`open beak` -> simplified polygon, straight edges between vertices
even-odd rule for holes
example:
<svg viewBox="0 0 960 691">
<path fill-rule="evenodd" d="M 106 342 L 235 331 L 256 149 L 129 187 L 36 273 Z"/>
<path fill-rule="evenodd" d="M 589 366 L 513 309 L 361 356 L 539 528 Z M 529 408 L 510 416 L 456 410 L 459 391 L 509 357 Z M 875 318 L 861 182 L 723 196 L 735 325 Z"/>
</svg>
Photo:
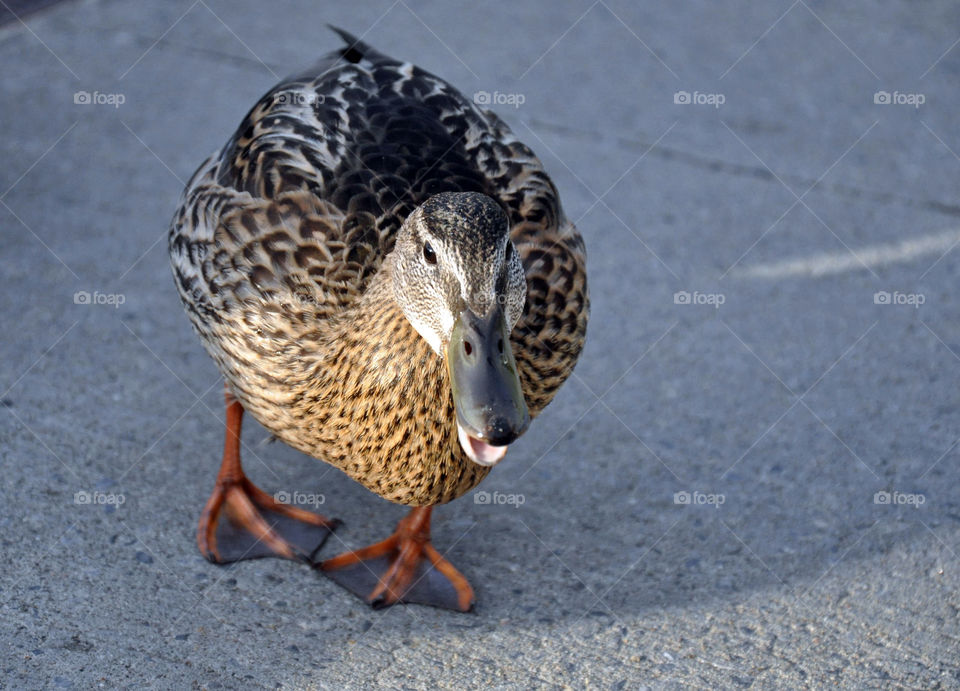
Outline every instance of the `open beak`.
<svg viewBox="0 0 960 691">
<path fill-rule="evenodd" d="M 530 417 L 523 395 L 514 357 L 510 347 L 508 326 L 502 308 L 498 305 L 484 317 L 479 317 L 468 309 L 462 311 L 455 322 L 447 349 L 447 361 L 450 374 L 457 419 L 459 441 L 466 454 L 476 463 L 486 466 L 493 466 L 502 459 L 509 444 L 519 437 L 529 425 Z"/>
</svg>

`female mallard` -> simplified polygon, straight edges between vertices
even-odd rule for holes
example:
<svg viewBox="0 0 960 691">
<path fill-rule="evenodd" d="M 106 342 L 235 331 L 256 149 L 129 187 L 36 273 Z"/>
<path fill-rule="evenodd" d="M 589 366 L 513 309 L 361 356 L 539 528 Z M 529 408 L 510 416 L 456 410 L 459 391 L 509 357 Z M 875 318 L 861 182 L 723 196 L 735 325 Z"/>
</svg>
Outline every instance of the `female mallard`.
<svg viewBox="0 0 960 691">
<path fill-rule="evenodd" d="M 177 288 L 195 329 L 226 379 L 226 442 L 218 480 L 199 522 L 197 538 L 201 552 L 216 564 L 267 555 L 310 560 L 337 522 L 272 498 L 244 477 L 239 454 L 241 418 L 245 409 L 284 443 L 336 466 L 381 497 L 414 507 L 386 541 L 318 563 L 324 572 L 374 605 L 417 602 L 468 610 L 474 595 L 465 578 L 430 545 L 429 530 L 432 507 L 457 498 L 477 485 L 569 377 L 584 342 L 588 311 L 584 245 L 578 231 L 563 215 L 557 191 L 537 158 L 494 113 L 479 109 L 448 83 L 412 65 L 393 60 L 338 29 L 347 45 L 308 71 L 276 86 L 254 106 L 226 146 L 202 164 L 185 189 L 168 240 Z"/>
</svg>

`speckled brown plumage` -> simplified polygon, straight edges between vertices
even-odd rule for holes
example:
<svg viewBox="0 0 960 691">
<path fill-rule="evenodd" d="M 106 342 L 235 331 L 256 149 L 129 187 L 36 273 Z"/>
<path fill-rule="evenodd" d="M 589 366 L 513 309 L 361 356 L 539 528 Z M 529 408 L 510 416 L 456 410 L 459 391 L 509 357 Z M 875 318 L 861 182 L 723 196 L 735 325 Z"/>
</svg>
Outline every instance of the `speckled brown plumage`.
<svg viewBox="0 0 960 691">
<path fill-rule="evenodd" d="M 330 55 L 310 71 L 279 84 L 253 107 L 225 148 L 203 163 L 188 184 L 170 230 L 169 250 L 177 287 L 194 326 L 242 406 L 283 442 L 339 468 L 376 493 L 394 502 L 422 506 L 448 502 L 473 488 L 490 470 L 467 459 L 459 444 L 447 368 L 405 317 L 393 296 L 391 250 L 402 221 L 431 195 L 446 191 L 479 191 L 497 200 L 505 210 L 527 278 L 527 303 L 510 339 L 531 416 L 542 411 L 571 372 L 583 345 L 589 308 L 583 241 L 563 214 L 555 188 L 533 153 L 491 112 L 479 109 L 443 80 L 359 43 Z"/>
</svg>

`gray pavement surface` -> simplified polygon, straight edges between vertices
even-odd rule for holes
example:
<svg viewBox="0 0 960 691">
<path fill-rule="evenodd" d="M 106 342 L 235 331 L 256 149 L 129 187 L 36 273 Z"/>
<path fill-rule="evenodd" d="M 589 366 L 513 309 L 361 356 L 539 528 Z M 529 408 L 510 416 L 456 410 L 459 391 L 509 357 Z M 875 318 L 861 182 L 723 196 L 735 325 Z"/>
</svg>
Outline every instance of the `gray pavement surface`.
<svg viewBox="0 0 960 691">
<path fill-rule="evenodd" d="M 624 0 L 567 3 L 313 2 L 66 2 L 0 28 L 0 228 L 0 325 L 0 688 L 227 687 L 723 687 L 960 687 L 960 469 L 960 386 L 958 138 L 960 5 L 949 2 L 704 2 L 639 6 Z M 523 96 L 495 108 L 544 160 L 587 241 L 593 305 L 589 341 L 575 377 L 480 488 L 496 499 L 470 494 L 436 512 L 434 541 L 473 582 L 479 605 L 469 616 L 410 605 L 377 612 L 303 565 L 269 560 L 219 568 L 203 561 L 194 544 L 195 521 L 215 478 L 223 436 L 220 380 L 178 305 L 166 258 L 165 231 L 184 181 L 276 80 L 339 45 L 324 23 L 335 23 L 471 92 Z M 380 540 L 404 512 L 322 464 L 266 439 L 266 431 L 250 423 L 244 432 L 246 469 L 266 490 L 323 494 L 322 510 L 345 521 L 324 554 Z"/>
</svg>

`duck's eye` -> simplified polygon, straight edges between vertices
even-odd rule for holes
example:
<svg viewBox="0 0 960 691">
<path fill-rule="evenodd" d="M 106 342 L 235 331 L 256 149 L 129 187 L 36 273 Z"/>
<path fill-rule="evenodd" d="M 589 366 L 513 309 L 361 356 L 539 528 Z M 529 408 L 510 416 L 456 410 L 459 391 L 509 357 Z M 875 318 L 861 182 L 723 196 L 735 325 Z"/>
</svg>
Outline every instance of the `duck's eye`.
<svg viewBox="0 0 960 691">
<path fill-rule="evenodd" d="M 435 252 L 429 243 L 430 242 L 425 242 L 423 248 L 423 255 L 425 260 L 428 264 L 435 265 L 437 262 L 437 258 Z"/>
</svg>

